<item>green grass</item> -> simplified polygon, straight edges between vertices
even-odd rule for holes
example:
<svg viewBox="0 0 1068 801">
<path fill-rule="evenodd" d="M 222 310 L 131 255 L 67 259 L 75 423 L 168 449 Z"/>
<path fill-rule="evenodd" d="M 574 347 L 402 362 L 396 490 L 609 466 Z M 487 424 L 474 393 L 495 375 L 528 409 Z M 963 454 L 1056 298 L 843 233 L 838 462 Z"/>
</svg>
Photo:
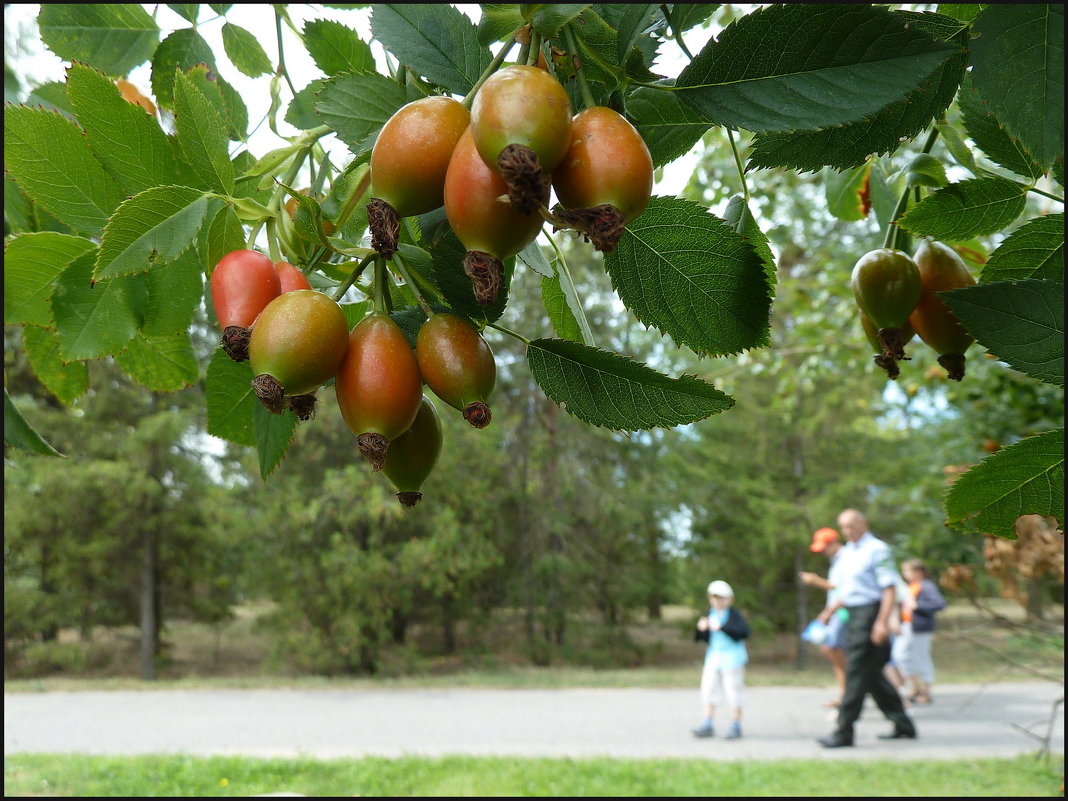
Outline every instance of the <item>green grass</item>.
<svg viewBox="0 0 1068 801">
<path fill-rule="evenodd" d="M 939 762 L 833 762 L 802 760 L 718 763 L 705 760 L 644 760 L 471 757 L 311 760 L 252 759 L 235 757 L 142 756 L 126 758 L 19 754 L 5 757 L 5 796 L 102 797 L 239 797 L 284 791 L 317 797 L 393 796 L 803 796 L 816 797 L 975 796 L 1063 796 L 1063 763 L 1027 757 Z"/>
</svg>

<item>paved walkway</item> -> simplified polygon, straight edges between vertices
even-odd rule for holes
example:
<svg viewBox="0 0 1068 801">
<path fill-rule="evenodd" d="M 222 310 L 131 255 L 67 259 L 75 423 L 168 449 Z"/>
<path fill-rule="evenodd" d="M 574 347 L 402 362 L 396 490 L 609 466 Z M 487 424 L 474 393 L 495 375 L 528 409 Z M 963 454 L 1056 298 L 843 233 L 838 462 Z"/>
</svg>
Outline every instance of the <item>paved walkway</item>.
<svg viewBox="0 0 1068 801">
<path fill-rule="evenodd" d="M 743 740 L 696 739 L 690 733 L 699 709 L 696 689 L 616 689 L 226 690 L 168 690 L 28 693 L 5 694 L 4 754 L 23 752 L 78 753 L 109 755 L 161 753 L 199 755 L 238 754 L 263 757 L 339 757 L 466 754 L 571 757 L 758 759 L 954 759 L 964 757 L 1005 757 L 1036 753 L 1042 744 L 1017 726 L 1046 737 L 1055 700 L 1063 696 L 1061 684 L 1029 682 L 937 686 L 935 704 L 913 709 L 920 739 L 883 742 L 876 737 L 891 727 L 869 700 L 857 729 L 857 748 L 825 750 L 814 741 L 834 728 L 822 703 L 829 697 L 828 688 L 749 687 Z M 1052 751 L 1063 756 L 1063 704 L 1052 722 Z"/>
</svg>

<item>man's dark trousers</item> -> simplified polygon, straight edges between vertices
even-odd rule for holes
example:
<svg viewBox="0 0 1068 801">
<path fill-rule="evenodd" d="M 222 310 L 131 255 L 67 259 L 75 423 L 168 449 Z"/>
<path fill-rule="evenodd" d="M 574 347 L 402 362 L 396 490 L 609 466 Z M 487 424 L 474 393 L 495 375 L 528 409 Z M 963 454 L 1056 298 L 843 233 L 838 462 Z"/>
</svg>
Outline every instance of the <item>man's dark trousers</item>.
<svg viewBox="0 0 1068 801">
<path fill-rule="evenodd" d="M 914 724 L 905 712 L 902 700 L 898 692 L 883 674 L 883 668 L 889 660 L 891 644 L 876 645 L 870 640 L 871 631 L 879 610 L 879 603 L 849 608 L 849 616 L 846 633 L 846 685 L 839 711 L 837 731 L 838 735 L 852 740 L 854 723 L 860 716 L 865 696 L 869 693 L 884 716 L 893 722 L 897 731 L 905 733 L 915 733 Z"/>
</svg>

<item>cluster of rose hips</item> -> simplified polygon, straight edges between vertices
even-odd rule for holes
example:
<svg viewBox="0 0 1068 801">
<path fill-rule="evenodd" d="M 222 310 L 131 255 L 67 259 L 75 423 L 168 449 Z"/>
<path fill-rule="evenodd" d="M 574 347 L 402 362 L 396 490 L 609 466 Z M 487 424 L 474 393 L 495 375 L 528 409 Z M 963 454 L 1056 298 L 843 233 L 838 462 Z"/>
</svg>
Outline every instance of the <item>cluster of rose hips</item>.
<svg viewBox="0 0 1068 801">
<path fill-rule="evenodd" d="M 465 248 L 464 271 L 471 278 L 474 297 L 483 306 L 493 304 L 503 283 L 502 260 L 517 254 L 535 239 L 546 220 L 559 229 L 576 229 L 601 252 L 613 251 L 627 224 L 643 212 L 652 193 L 653 165 L 647 146 L 636 129 L 616 111 L 599 105 L 586 108 L 573 116 L 567 91 L 548 71 L 534 66 L 511 65 L 494 72 L 476 92 L 470 112 L 460 101 L 436 95 L 406 104 L 389 119 L 379 133 L 371 157 L 371 201 L 368 208 L 373 248 L 387 260 L 396 252 L 400 218 L 427 213 L 443 205 L 448 223 Z M 555 191 L 559 203 L 549 211 L 550 188 Z"/>
<path fill-rule="evenodd" d="M 265 255 L 250 250 L 237 250 L 222 257 L 211 275 L 211 292 L 216 315 L 223 330 L 222 347 L 231 359 L 251 363 L 254 393 L 268 411 L 281 415 L 288 407 L 303 421 L 313 416 L 318 388 L 332 379 L 343 418 L 357 438 L 358 447 L 374 471 L 380 470 L 393 482 L 402 505 L 413 506 L 422 498 L 420 487 L 434 467 L 442 446 L 442 426 L 433 403 L 423 393 L 423 382 L 443 401 L 456 409 L 477 429 L 488 425 L 492 416 L 486 401 L 496 382 L 496 368 L 491 350 L 476 328 L 463 317 L 437 312 L 421 326 L 414 351 L 399 326 L 386 312 L 371 312 L 350 331 L 345 315 L 337 301 L 313 289 L 300 271 L 286 262 L 274 263 Z"/>
<path fill-rule="evenodd" d="M 876 249 L 862 256 L 853 269 L 851 285 L 866 336 L 876 351 L 875 362 L 894 380 L 899 374 L 898 361 L 909 359 L 903 348 L 915 335 L 939 354 L 938 361 L 952 380 L 961 381 L 965 373 L 965 351 L 975 341 L 937 292 L 967 287 L 976 283 L 960 256 L 950 247 L 940 242 L 923 240 L 913 256 L 893 248 Z"/>
<path fill-rule="evenodd" d="M 544 222 L 577 231 L 603 253 L 614 249 L 627 224 L 644 210 L 651 195 L 653 164 L 647 147 L 635 128 L 613 109 L 595 105 L 573 116 L 568 94 L 555 77 L 539 67 L 512 65 L 491 74 L 474 95 L 472 109 L 445 95 L 426 97 L 403 106 L 383 125 L 371 154 L 368 221 L 376 262 L 396 261 L 401 219 L 441 208 L 465 250 L 463 265 L 478 304 L 492 305 L 503 283 L 503 262 L 535 240 Z M 212 301 L 223 332 L 222 346 L 231 359 L 251 362 L 255 395 L 268 411 L 279 414 L 290 408 L 300 420 L 313 416 L 317 389 L 332 379 L 342 416 L 373 470 L 380 470 L 394 483 L 401 504 L 414 506 L 441 450 L 441 424 L 432 402 L 423 393 L 423 384 L 477 428 L 488 426 L 492 415 L 486 401 L 497 379 L 493 354 L 477 328 L 465 317 L 424 307 L 429 316 L 418 331 L 414 351 L 403 331 L 379 305 L 350 331 L 338 302 L 313 289 L 300 271 L 249 249 L 225 255 L 211 274 Z M 376 270 L 376 297 L 386 276 Z M 550 188 L 560 202 L 549 211 Z"/>
</svg>

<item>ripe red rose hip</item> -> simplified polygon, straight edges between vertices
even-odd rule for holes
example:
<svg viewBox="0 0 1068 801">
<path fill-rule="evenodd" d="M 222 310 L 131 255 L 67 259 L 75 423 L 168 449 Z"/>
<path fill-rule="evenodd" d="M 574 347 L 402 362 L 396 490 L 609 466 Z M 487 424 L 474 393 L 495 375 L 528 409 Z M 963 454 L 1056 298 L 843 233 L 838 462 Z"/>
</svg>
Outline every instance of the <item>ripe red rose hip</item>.
<svg viewBox="0 0 1068 801">
<path fill-rule="evenodd" d="M 221 343 L 224 351 L 232 360 L 240 362 L 248 359 L 248 347 L 251 327 L 258 316 L 269 303 L 281 293 L 281 285 L 274 265 L 266 255 L 250 250 L 242 249 L 226 254 L 216 265 L 210 277 L 212 303 L 223 334 Z"/>
<path fill-rule="evenodd" d="M 502 178 L 484 162 L 475 147 L 472 133 L 469 127 L 459 141 L 453 153 L 446 176 L 444 191 L 444 207 L 450 226 L 466 249 L 464 268 L 472 283 L 476 300 L 482 305 L 493 304 L 503 283 L 503 267 L 501 260 L 516 254 L 536 238 L 543 222 L 539 215 L 527 215 L 517 211 L 510 202 L 499 199 L 508 192 Z M 547 186 L 541 195 L 543 204 L 548 198 Z"/>
<path fill-rule="evenodd" d="M 552 185 L 563 208 L 557 207 L 554 211 L 586 234 L 597 250 L 611 253 L 622 234 L 624 225 L 638 217 L 648 204 L 653 184 L 653 163 L 648 148 L 638 131 L 616 111 L 605 107 L 591 107 L 580 112 L 572 119 L 569 149 L 552 174 Z"/>
<path fill-rule="evenodd" d="M 865 254 L 856 264 L 852 272 L 851 287 L 858 306 L 877 328 L 884 355 L 895 360 L 907 359 L 903 349 L 902 329 L 919 300 L 922 292 L 919 271 L 914 261 L 904 252 L 888 248 L 880 248 Z"/>
<path fill-rule="evenodd" d="M 965 352 L 975 340 L 961 324 L 958 318 L 937 294 L 941 291 L 967 287 L 976 283 L 961 257 L 950 247 L 940 242 L 929 242 L 925 240 L 919 244 L 914 259 L 920 273 L 922 296 L 908 319 L 921 339 L 939 354 L 938 361 L 947 371 L 949 379 L 961 381 L 965 373 Z"/>
<path fill-rule="evenodd" d="M 404 507 L 414 507 L 422 498 L 421 486 L 432 471 L 441 452 L 443 437 L 440 419 L 432 401 L 424 394 L 414 421 L 409 429 L 391 442 L 381 469 L 397 490 L 397 498 Z"/>
<path fill-rule="evenodd" d="M 492 351 L 476 328 L 463 318 L 447 313 L 439 313 L 433 315 L 420 329 L 417 337 L 416 354 L 421 375 L 434 394 L 449 405 L 463 412 L 464 418 L 475 428 L 485 428 L 491 420 L 491 411 L 486 401 L 495 386 L 496 368 Z"/>
<path fill-rule="evenodd" d="M 407 104 L 392 115 L 379 133 L 372 151 L 370 163 L 371 185 L 371 199 L 368 208 L 373 248 L 387 259 L 396 251 L 400 218 L 426 213 L 442 206 L 445 175 L 456 143 L 469 125 L 471 115 L 467 108 L 452 98 L 441 96 L 431 96 Z"/>
<path fill-rule="evenodd" d="M 359 449 L 375 471 L 381 469 L 391 443 L 413 424 L 422 396 L 422 381 L 415 355 L 400 327 L 387 314 L 375 312 L 366 317 L 354 327 L 350 335 L 346 354 L 336 373 L 335 390 L 340 410 L 349 429 L 356 435 Z"/>
<path fill-rule="evenodd" d="M 314 290 L 295 290 L 278 296 L 261 313 L 254 327 L 249 344 L 249 361 L 255 375 L 253 387 L 258 398 L 269 411 L 278 415 L 284 411 L 287 397 L 312 393 L 335 373 L 348 347 L 348 325 L 344 313 L 334 300 Z"/>
</svg>

